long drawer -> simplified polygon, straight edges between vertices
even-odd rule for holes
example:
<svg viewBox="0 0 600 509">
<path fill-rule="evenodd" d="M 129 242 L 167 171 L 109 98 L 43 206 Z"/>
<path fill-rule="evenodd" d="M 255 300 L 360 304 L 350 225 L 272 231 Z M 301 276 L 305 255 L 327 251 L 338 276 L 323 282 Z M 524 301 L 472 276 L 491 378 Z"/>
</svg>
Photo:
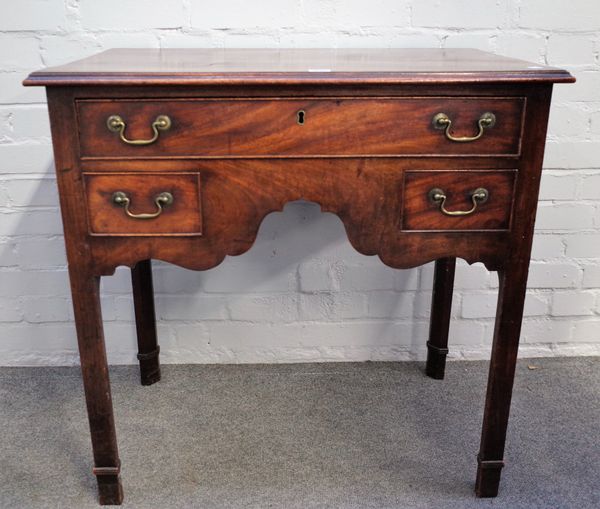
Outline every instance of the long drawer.
<svg viewBox="0 0 600 509">
<path fill-rule="evenodd" d="M 330 156 L 485 155 L 514 156 L 520 153 L 523 117 L 525 106 L 523 98 L 453 97 L 398 97 L 392 98 L 213 99 L 77 100 L 80 153 L 82 158 L 252 157 Z"/>
</svg>

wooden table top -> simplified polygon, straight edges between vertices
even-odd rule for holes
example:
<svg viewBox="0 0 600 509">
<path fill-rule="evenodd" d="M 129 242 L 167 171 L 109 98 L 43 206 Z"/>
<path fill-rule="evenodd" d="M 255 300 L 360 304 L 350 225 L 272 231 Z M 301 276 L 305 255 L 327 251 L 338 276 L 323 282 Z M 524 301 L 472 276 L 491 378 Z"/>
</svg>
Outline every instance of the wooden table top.
<svg viewBox="0 0 600 509">
<path fill-rule="evenodd" d="M 24 85 L 155 85 L 255 83 L 259 84 L 280 83 L 284 84 L 347 83 L 384 83 L 393 84 L 434 82 L 449 83 L 546 81 L 551 82 L 571 82 L 575 80 L 567 71 L 471 49 L 111 49 L 96 55 L 65 65 L 34 72 L 25 80 Z"/>
</svg>

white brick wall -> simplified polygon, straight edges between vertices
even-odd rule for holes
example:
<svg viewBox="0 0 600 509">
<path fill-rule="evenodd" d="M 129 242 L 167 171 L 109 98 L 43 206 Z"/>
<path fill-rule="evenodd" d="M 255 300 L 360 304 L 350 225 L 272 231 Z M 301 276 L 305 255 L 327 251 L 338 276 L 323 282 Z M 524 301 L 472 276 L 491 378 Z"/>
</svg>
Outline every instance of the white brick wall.
<svg viewBox="0 0 600 509">
<path fill-rule="evenodd" d="M 56 65 L 113 47 L 474 47 L 532 61 L 566 67 L 579 79 L 576 85 L 556 86 L 549 130 L 549 138 L 523 330 L 522 355 L 600 354 L 600 4 L 595 0 L 548 3 L 544 0 L 419 0 L 282 0 L 209 2 L 196 0 L 21 0 L 0 6 L 0 365 L 73 364 L 77 358 L 44 92 L 19 85 L 28 72 L 45 65 Z M 423 358 L 427 333 L 433 266 L 398 272 L 383 266 L 377 258 L 360 256 L 349 246 L 340 220 L 313 204 L 294 203 L 264 220 L 255 246 L 247 253 L 205 273 L 194 273 L 156 262 L 155 279 L 162 357 L 165 362 L 264 362 Z M 459 262 L 451 329 L 452 357 L 485 358 L 489 355 L 498 280 L 481 266 Z M 118 269 L 115 276 L 103 280 L 102 288 L 108 352 L 111 362 L 128 363 L 135 361 L 135 341 L 128 269 Z"/>
</svg>

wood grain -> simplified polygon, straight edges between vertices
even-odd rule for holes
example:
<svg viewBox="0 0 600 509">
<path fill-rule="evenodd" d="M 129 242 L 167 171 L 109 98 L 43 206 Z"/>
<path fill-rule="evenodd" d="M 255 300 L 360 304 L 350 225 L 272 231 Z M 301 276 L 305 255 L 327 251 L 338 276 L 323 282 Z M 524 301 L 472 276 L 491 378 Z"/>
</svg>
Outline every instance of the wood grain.
<svg viewBox="0 0 600 509">
<path fill-rule="evenodd" d="M 455 171 L 409 171 L 405 173 L 402 224 L 403 230 L 508 230 L 510 226 L 515 181 L 518 172 L 514 170 L 497 170 L 491 171 L 462 169 Z M 471 197 L 474 190 L 478 188 L 485 188 L 489 194 L 487 201 L 477 204 L 477 208 L 472 214 L 464 216 L 449 216 L 442 213 L 439 203 L 432 202 L 428 193 L 435 188 L 441 189 L 447 197 L 445 208 L 450 211 L 469 211 L 473 205 Z"/>
<path fill-rule="evenodd" d="M 175 85 L 274 84 L 320 84 L 337 85 L 350 83 L 359 84 L 462 83 L 490 83 L 573 82 L 572 76 L 566 71 L 471 49 L 233 49 L 113 49 L 73 63 L 32 73 L 24 85 L 69 86 L 86 84 L 103 85 Z"/>
<path fill-rule="evenodd" d="M 83 158 L 149 158 L 254 156 L 335 155 L 370 156 L 383 155 L 408 156 L 412 154 L 437 155 L 515 155 L 519 154 L 524 105 L 523 98 L 465 98 L 345 98 L 329 99 L 311 98 L 290 100 L 279 98 L 232 100 L 199 99 L 195 100 L 86 100 L 77 102 L 81 152 Z M 120 140 L 118 134 L 109 130 L 106 123 L 110 115 L 120 115 L 127 124 L 126 136 L 133 139 L 146 139 L 152 136 L 151 123 L 160 115 L 168 115 L 172 122 L 171 129 L 160 133 L 158 141 L 150 145 L 132 146 Z M 496 124 L 485 131 L 481 139 L 471 143 L 456 143 L 447 139 L 443 130 L 435 129 L 432 124 L 433 116 L 441 112 L 445 113 L 452 119 L 454 136 L 471 136 L 478 131 L 477 121 L 484 112 L 493 112 L 497 118 Z M 298 124 L 298 111 L 304 111 L 304 124 Z"/>
<path fill-rule="evenodd" d="M 162 236 L 179 235 L 202 235 L 202 215 L 200 189 L 200 175 L 196 173 L 174 173 L 168 174 L 148 174 L 106 173 L 102 174 L 84 173 L 89 224 L 90 235 Z M 156 211 L 155 197 L 164 191 L 173 195 L 173 204 L 163 206 L 163 211 L 158 217 L 151 219 L 136 219 L 127 216 L 123 207 L 112 202 L 112 195 L 117 191 L 125 192 L 131 201 L 130 210 L 132 214 L 152 213 Z"/>
<path fill-rule="evenodd" d="M 252 247 L 263 218 L 293 200 L 309 200 L 341 218 L 352 246 L 365 255 L 377 255 L 387 265 L 404 269 L 437 260 L 430 341 L 437 358 L 428 362 L 428 373 L 441 379 L 447 342 L 455 258 L 481 263 L 500 273 L 500 290 L 478 464 L 476 495 L 495 496 L 499 487 L 541 171 L 552 83 L 574 81 L 568 72 L 469 50 L 114 50 L 64 67 L 34 72 L 25 83 L 47 85 L 56 168 L 80 352 L 100 502 L 119 504 L 123 496 L 99 300 L 99 278 L 121 265 L 132 266 L 140 353 L 157 353 L 149 259 L 158 259 L 196 270 L 212 268 L 229 255 L 239 255 Z M 170 114 L 174 128 L 150 147 L 126 147 L 105 126 L 107 115 L 118 114 L 126 118 L 129 137 L 148 138 L 149 123 L 159 114 Z M 431 117 L 440 110 L 452 117 L 455 135 L 471 136 L 478 116 L 490 110 L 497 114 L 497 125 L 475 143 L 456 144 L 446 139 L 443 132 L 432 128 Z M 446 217 L 426 199 L 430 186 L 445 188 L 450 210 L 469 207 L 468 195 L 475 187 L 489 187 L 490 199 L 473 214 L 461 219 Z M 154 221 L 130 219 L 110 199 L 118 189 L 131 195 L 133 212 L 152 212 L 155 193 L 173 192 L 176 202 Z M 142 367 L 146 382 L 155 381 L 158 358 Z M 296 125 L 297 109 L 307 111 L 305 126 Z"/>
</svg>

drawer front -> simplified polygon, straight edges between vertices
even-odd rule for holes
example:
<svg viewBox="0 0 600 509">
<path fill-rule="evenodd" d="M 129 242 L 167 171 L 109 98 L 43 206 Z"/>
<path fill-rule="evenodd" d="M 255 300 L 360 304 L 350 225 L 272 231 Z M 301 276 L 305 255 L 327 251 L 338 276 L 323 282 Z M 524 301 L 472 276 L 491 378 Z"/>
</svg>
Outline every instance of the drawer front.
<svg viewBox="0 0 600 509">
<path fill-rule="evenodd" d="M 402 230 L 458 231 L 463 230 L 506 230 L 510 228 L 515 185 L 517 174 L 516 170 L 459 170 L 455 171 L 406 171 L 404 181 Z"/>
<path fill-rule="evenodd" d="M 77 105 L 81 157 L 86 158 L 138 157 L 143 158 L 180 157 L 250 157 L 322 155 L 336 156 L 479 155 L 519 155 L 525 101 L 521 98 L 443 97 L 421 98 L 255 99 L 78 100 Z"/>
<path fill-rule="evenodd" d="M 198 173 L 174 173 L 164 174 L 154 173 L 150 174 L 106 173 L 101 174 L 93 173 L 84 173 L 89 231 L 91 235 L 117 236 L 124 235 L 131 236 L 202 235 L 202 228 L 200 181 Z"/>
</svg>

